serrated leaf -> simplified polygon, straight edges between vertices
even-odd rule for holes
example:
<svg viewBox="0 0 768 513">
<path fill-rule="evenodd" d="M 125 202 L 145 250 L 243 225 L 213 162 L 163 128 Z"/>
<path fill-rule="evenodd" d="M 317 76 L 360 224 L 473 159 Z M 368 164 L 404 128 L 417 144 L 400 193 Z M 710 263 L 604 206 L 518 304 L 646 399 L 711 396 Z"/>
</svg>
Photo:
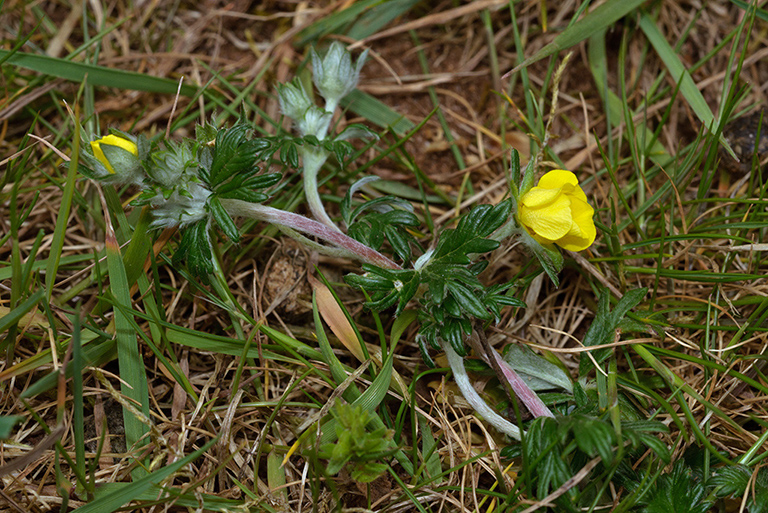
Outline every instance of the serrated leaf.
<svg viewBox="0 0 768 513">
<path fill-rule="evenodd" d="M 743 494 L 747 487 L 751 478 L 752 472 L 746 465 L 735 465 L 728 467 L 724 467 L 718 470 L 716 474 L 711 480 L 711 484 L 719 489 L 717 491 L 718 496 L 723 497 L 731 495 L 739 496 Z"/>
<path fill-rule="evenodd" d="M 684 461 L 679 460 L 675 465 L 671 473 L 663 475 L 658 479 L 656 488 L 648 494 L 647 505 L 642 511 L 646 513 L 706 513 L 713 504 L 706 499 L 705 490 L 701 483 L 694 480 L 691 469 L 685 465 Z"/>
<path fill-rule="evenodd" d="M 217 194 L 216 197 L 223 199 L 236 199 L 252 203 L 261 203 L 270 198 L 267 194 L 246 189 L 238 189 L 225 193 Z"/>
<path fill-rule="evenodd" d="M 213 189 L 237 173 L 251 168 L 256 160 L 256 152 L 253 145 L 244 144 L 246 132 L 249 128 L 243 124 L 238 124 L 228 129 L 220 130 L 217 135 L 215 148 L 213 152 L 213 158 L 208 175 L 208 185 Z"/>
<path fill-rule="evenodd" d="M 584 418 L 572 426 L 572 430 L 574 438 L 580 450 L 591 456 L 599 454 L 603 461 L 607 464 L 611 463 L 613 459 L 613 446 L 615 443 L 615 433 L 611 426 L 598 419 L 592 419 Z"/>
<path fill-rule="evenodd" d="M 213 197 L 208 202 L 208 206 L 213 217 L 216 222 L 228 238 L 234 242 L 239 242 L 240 234 L 238 229 L 230 215 L 222 205 L 218 197 Z"/>
</svg>

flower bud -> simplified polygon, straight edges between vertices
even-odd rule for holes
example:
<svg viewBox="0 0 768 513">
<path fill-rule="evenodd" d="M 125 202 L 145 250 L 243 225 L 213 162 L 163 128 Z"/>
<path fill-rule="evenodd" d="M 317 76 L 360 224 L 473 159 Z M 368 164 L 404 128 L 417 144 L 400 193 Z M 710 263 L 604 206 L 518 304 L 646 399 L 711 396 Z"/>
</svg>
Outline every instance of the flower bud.
<svg viewBox="0 0 768 513">
<path fill-rule="evenodd" d="M 278 84 L 278 95 L 280 107 L 283 113 L 292 119 L 297 121 L 302 119 L 307 109 L 314 105 L 303 85 L 299 80 L 295 79 L 291 82 L 286 84 Z"/>
<path fill-rule="evenodd" d="M 341 99 L 355 89 L 359 78 L 360 71 L 367 55 L 367 50 L 358 58 L 357 62 L 353 68 L 351 56 L 341 43 L 334 42 L 322 60 L 313 48 L 311 54 L 313 69 L 313 81 L 320 93 L 326 101 L 326 111 L 333 112 Z"/>
<path fill-rule="evenodd" d="M 297 127 L 302 135 L 314 135 L 320 139 L 324 139 L 331 121 L 332 114 L 314 105 L 306 110 L 302 117 L 297 120 Z"/>
<path fill-rule="evenodd" d="M 136 144 L 131 140 L 111 134 L 110 134 L 90 143 L 93 154 L 98 161 L 102 163 L 110 174 L 115 174 L 125 168 L 134 169 L 138 163 L 138 149 Z"/>
</svg>

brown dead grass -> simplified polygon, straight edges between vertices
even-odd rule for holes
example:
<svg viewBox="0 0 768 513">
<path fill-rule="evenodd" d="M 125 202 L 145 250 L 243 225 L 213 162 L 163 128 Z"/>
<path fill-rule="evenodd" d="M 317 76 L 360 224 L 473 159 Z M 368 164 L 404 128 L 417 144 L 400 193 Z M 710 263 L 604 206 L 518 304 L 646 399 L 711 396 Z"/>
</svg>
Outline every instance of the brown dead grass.
<svg viewBox="0 0 768 513">
<path fill-rule="evenodd" d="M 232 477 L 280 511 L 331 510 L 334 500 L 325 484 L 316 496 L 303 476 L 306 462 L 298 455 L 286 461 L 284 489 L 270 489 L 264 470 L 266 457 L 249 448 L 289 447 L 296 439 L 296 428 L 315 410 L 301 405 L 311 400 L 324 405 L 334 390 L 311 375 L 289 391 L 300 370 L 265 358 L 245 370 L 250 377 L 235 391 L 231 384 L 239 358 L 174 347 L 179 363 L 201 398 L 194 405 L 147 350 L 145 354 L 156 434 L 149 447 L 159 466 L 193 450 L 217 434 L 223 435 L 215 448 L 191 467 L 186 482 L 197 483 L 199 492 L 248 502 Z M 374 55 L 365 68 L 360 87 L 418 124 L 433 109 L 427 87 L 434 86 L 454 139 L 470 171 L 460 170 L 435 117 L 407 145 L 418 166 L 443 189 L 456 192 L 466 175 L 483 202 L 497 201 L 505 192 L 505 163 L 500 134 L 525 154 L 529 149 L 519 114 L 494 93 L 500 85 L 490 68 L 486 33 L 476 9 L 456 17 L 452 1 L 420 4 L 404 22 L 426 20 L 415 30 L 422 44 L 416 48 L 408 33 L 399 32 L 370 43 Z M 144 2 L 127 9 L 122 1 L 88 14 L 97 20 L 128 20 L 103 38 L 100 64 L 201 84 L 212 78 L 202 62 L 242 88 L 261 75 L 259 104 L 271 117 L 278 117 L 278 106 L 270 96 L 277 82 L 289 79 L 305 52 L 292 46 L 292 37 L 305 25 L 346 7 L 349 3 L 267 2 L 263 3 L 206 1 L 201 4 Z M 447 511 L 479 510 L 480 497 L 450 488 L 489 487 L 505 466 L 495 451 L 503 442 L 472 414 L 450 382 L 433 375 L 418 386 L 419 408 L 441 438 L 439 454 L 446 469 L 487 450 L 491 453 L 436 482 L 422 502 Z M 619 276 L 607 264 L 581 264 L 566 268 L 560 289 L 536 280 L 524 296 L 529 308 L 514 318 L 508 314 L 491 337 L 500 346 L 512 338 L 554 348 L 577 347 L 570 335 L 580 339 L 595 313 L 595 297 L 587 277 L 595 272 L 616 289 L 654 285 L 654 275 Z M 249 314 L 298 338 L 312 341 L 304 274 L 314 257 L 286 249 L 278 240 L 257 255 L 232 262 L 229 286 Z M 603 108 L 593 86 L 583 46 L 579 45 L 564 77 L 551 146 L 586 179 L 603 167 L 594 138 L 607 142 Z M 54 451 L 33 452 L 45 435 L 34 422 L 26 422 L 9 443 L 0 444 L 0 466 L 33 453 L 26 466 L 2 478 L 0 511 L 46 511 L 59 509 L 63 501 L 54 481 Z M 679 53 L 688 66 L 705 56 L 737 22 L 740 11 L 726 0 L 701 4 L 697 1 L 663 2 L 661 26 L 672 44 L 692 22 L 691 35 Z M 57 104 L 59 98 L 74 99 L 77 86 L 61 81 L 43 81 L 30 91 L 18 90 L 22 80 L 5 80 L 0 156 L 15 153 L 36 112 L 52 127 L 68 126 Z M 79 16 L 59 2 L 6 2 L 0 21 L 5 41 L 34 28 L 33 7 L 43 11 L 62 28 L 44 27 L 29 42 L 60 56 L 83 43 Z M 119 398 L 105 385 L 117 386 L 116 366 L 108 365 L 101 382 L 89 371 L 84 392 L 92 410 L 87 424 L 108 429 L 108 444 L 95 472 L 99 483 L 128 480 L 127 458 L 120 446 Z M 99 90 L 95 102 L 101 126 L 150 133 L 165 131 L 173 101 L 168 97 L 126 90 Z M 667 361 L 670 369 L 741 425 L 750 413 L 766 420 L 765 398 L 733 377 L 716 373 L 705 383 L 702 369 L 685 361 Z M 162 293 L 167 316 L 173 323 L 205 332 L 225 333 L 233 321 L 170 267 L 161 266 L 162 279 L 172 285 Z M 19 235 L 21 253 L 26 256 L 39 230 L 44 231 L 44 248 L 49 246 L 62 191 L 49 185 L 45 174 L 54 172 L 49 161 L 23 185 L 24 203 L 38 191 L 41 195 Z M 388 476 L 373 483 L 370 490 L 361 489 L 342 473 L 335 484 L 347 507 L 367 507 L 365 496 L 370 493 L 372 510 L 413 511 L 413 506 Z M 639 105 L 663 66 L 653 53 L 645 54 L 635 39 L 628 50 L 632 106 Z M 89 254 L 104 243 L 102 228 L 78 209 L 70 220 L 63 255 Z M 61 363 L 30 371 L 6 375 L 0 385 L 0 413 L 28 414 L 18 394 Z M 679 98 L 660 140 L 671 153 L 692 140 L 701 127 Z M 1 372 L 49 347 L 51 330 L 44 318 L 17 334 L 15 361 L 0 362 Z M 712 416 L 709 440 L 733 456 L 753 443 L 759 430 L 736 427 Z M 717 109 L 728 46 L 692 74 L 713 109 Z M 484 2 L 495 6 L 492 13 L 501 73 L 517 64 L 504 2 Z M 546 44 L 554 35 L 540 31 L 539 1 L 516 5 L 528 55 Z M 723 253 L 706 254 L 689 244 L 678 244 L 664 265 L 715 271 Z M 706 303 L 717 288 L 709 284 L 661 280 L 658 290 L 674 298 Z M 56 410 L 73 399 L 51 393 L 33 398 L 28 406 L 51 427 L 62 413 L 65 426 L 70 426 L 70 412 Z M 768 78 L 764 57 L 748 58 L 741 77 L 753 84 L 748 103 L 764 103 Z M 498 254 L 490 274 L 497 281 L 513 277 L 529 257 L 513 246 Z M 679 328 L 654 343 L 698 356 L 701 332 Z M 420 359 L 412 337 L 407 338 L 395 366 L 409 383 Z M 766 283 L 761 279 L 755 283 L 722 285 L 721 292 L 732 299 L 745 295 L 766 296 Z M 554 28 L 572 16 L 576 1 L 548 1 L 548 23 Z M 592 181 L 587 192 L 602 210 L 611 207 L 610 184 L 603 178 Z M 61 268 L 54 296 L 82 280 L 88 270 Z M 755 355 L 764 353 L 768 339 L 761 334 L 745 340 L 739 351 Z M 390 179 L 410 179 L 408 174 L 391 162 L 382 162 L 374 172 Z M 762 57 L 765 44 L 765 25 L 759 25 L 750 42 L 749 53 Z M 337 278 L 353 267 L 321 258 L 322 270 Z M 546 60 L 529 67 L 533 83 L 540 88 L 548 67 Z M 100 289 L 91 287 L 78 294 L 87 309 L 96 305 Z M 73 329 L 59 309 L 72 308 L 73 303 L 52 308 L 60 330 Z M 659 121 L 665 102 L 646 106 L 651 123 Z M 708 414 L 700 402 L 689 401 L 698 423 Z M 635 174 L 630 161 L 616 172 L 620 181 Z M 431 71 L 426 76 L 419 65 L 417 50 L 425 52 Z M 741 323 L 751 309 L 722 312 Z M 348 295 L 350 311 L 360 314 L 360 297 Z M 586 255 L 598 258 L 606 253 L 600 240 Z M 516 106 L 525 105 L 520 84 L 511 94 Z M 733 369 L 750 374 L 750 360 L 738 360 Z M 66 450 L 73 450 L 71 433 L 65 430 L 60 439 Z M 631 243 L 638 235 L 629 230 L 619 234 L 620 243 Z M 40 122 L 31 131 L 41 138 L 51 134 Z M 0 246 L 0 260 L 10 261 L 11 245 Z M 454 213 L 435 211 L 434 217 L 447 224 Z M 558 354 L 570 369 L 578 362 L 566 352 Z M 69 490 L 70 508 L 83 503 L 74 490 Z M 292 298 L 291 309 L 272 303 L 283 296 Z M 727 346 L 730 332 L 718 332 L 720 348 Z M 30 165 L 47 151 L 38 144 Z M 273 401 L 284 401 L 284 407 L 274 416 Z M 626 264 L 654 266 L 640 257 Z M 82 181 L 83 197 L 97 198 Z M 513 487 L 515 476 L 507 473 L 504 486 Z M 622 31 L 616 28 L 612 37 L 618 47 Z M 508 110 L 509 120 L 498 117 L 499 107 Z M 261 458 L 259 474 L 254 473 L 255 459 Z M 189 133 L 193 127 L 182 127 L 175 135 Z M 615 69 L 608 72 L 615 91 Z M 9 296 L 2 290 L 0 299 L 5 306 Z M 340 353 L 345 362 L 355 363 L 348 354 Z M 9 215 L 3 203 L 0 218 Z"/>
</svg>

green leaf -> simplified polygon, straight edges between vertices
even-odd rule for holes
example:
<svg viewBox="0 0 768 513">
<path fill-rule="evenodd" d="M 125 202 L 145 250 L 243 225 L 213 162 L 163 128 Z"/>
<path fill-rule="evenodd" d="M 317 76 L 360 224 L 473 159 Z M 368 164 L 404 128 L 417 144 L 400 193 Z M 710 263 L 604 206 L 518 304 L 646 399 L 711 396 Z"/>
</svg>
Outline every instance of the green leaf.
<svg viewBox="0 0 768 513">
<path fill-rule="evenodd" d="M 723 497 L 731 495 L 739 496 L 743 494 L 749 484 L 752 472 L 746 465 L 736 465 L 728 467 L 724 467 L 718 470 L 716 474 L 711 480 L 711 484 L 717 487 L 717 492 L 718 496 Z"/>
<path fill-rule="evenodd" d="M 483 253 L 494 250 L 499 246 L 499 242 L 487 238 L 506 221 L 511 212 L 512 201 L 508 199 L 492 207 L 488 205 L 479 205 L 473 208 L 469 213 L 462 217 L 455 229 L 449 229 L 442 232 L 431 261 L 430 265 L 469 264 L 472 260 L 469 255 Z"/>
<path fill-rule="evenodd" d="M 218 225 L 230 240 L 234 242 L 238 242 L 240 238 L 240 234 L 238 229 L 231 217 L 224 207 L 222 206 L 218 197 L 212 197 L 208 202 L 208 206 L 210 210 L 211 214 Z"/>
<path fill-rule="evenodd" d="M 671 454 L 667 444 L 655 436 L 654 433 L 668 433 L 670 428 L 658 421 L 641 420 L 632 422 L 622 422 L 621 426 L 622 432 L 622 436 L 626 439 L 631 441 L 634 448 L 649 448 L 654 452 L 667 464 L 671 462 Z"/>
<path fill-rule="evenodd" d="M 712 506 L 711 502 L 707 499 L 703 485 L 694 478 L 690 468 L 686 466 L 683 460 L 679 460 L 675 465 L 671 473 L 660 476 L 654 489 L 647 496 L 647 505 L 642 509 L 643 513 L 707 513 Z"/>
<path fill-rule="evenodd" d="M 623 297 L 617 303 L 613 311 L 610 311 L 610 295 L 607 289 L 603 289 L 600 294 L 596 316 L 586 333 L 583 340 L 584 347 L 613 343 L 616 331 L 622 322 L 625 315 L 641 302 L 647 293 L 647 288 L 628 290 Z M 579 375 L 584 376 L 593 364 L 590 358 L 585 355 L 580 358 Z M 599 363 L 609 356 L 611 349 L 593 350 L 593 359 Z"/>
<path fill-rule="evenodd" d="M 192 224 L 184 230 L 181 241 L 173 257 L 173 261 L 174 265 L 185 262 L 191 273 L 205 281 L 210 273 L 214 271 L 212 247 L 208 225 L 206 221 L 202 221 Z"/>
<path fill-rule="evenodd" d="M 560 367 L 539 356 L 526 346 L 521 344 L 510 344 L 505 349 L 503 358 L 520 376 L 532 390 L 542 390 L 556 388 L 562 388 L 570 392 L 574 389 L 569 375 Z"/>
<path fill-rule="evenodd" d="M 599 454 L 604 463 L 609 464 L 613 461 L 613 446 L 616 442 L 615 432 L 610 425 L 598 419 L 583 417 L 572 426 L 572 430 L 574 438 L 580 450 L 592 457 Z"/>
<path fill-rule="evenodd" d="M 111 513 L 121 508 L 126 504 L 140 496 L 154 486 L 162 482 L 182 468 L 195 460 L 213 446 L 218 440 L 218 436 L 209 441 L 199 449 L 185 457 L 157 469 L 129 485 L 122 487 L 87 504 L 76 509 L 76 513 Z"/>
<path fill-rule="evenodd" d="M 112 87 L 125 90 L 139 90 L 171 95 L 175 95 L 179 91 L 182 96 L 192 97 L 198 94 L 198 89 L 188 83 L 179 87 L 178 81 L 156 77 L 149 75 L 78 62 L 74 62 L 59 58 L 20 52 L 13 53 L 7 50 L 0 50 L 0 60 L 6 59 L 4 66 L 11 64 L 38 72 L 46 75 L 64 79 L 80 84 L 87 78 L 89 85 Z"/>
<path fill-rule="evenodd" d="M 467 287 L 455 281 L 447 282 L 447 287 L 463 311 L 468 314 L 484 320 L 490 320 L 491 316 L 487 311 L 482 301 L 477 298 L 474 293 L 470 291 Z"/>
<path fill-rule="evenodd" d="M 219 131 L 216 138 L 216 143 L 210 168 L 206 170 L 205 177 L 201 172 L 201 176 L 212 189 L 239 173 L 252 171 L 257 157 L 257 146 L 245 140 L 246 132 L 249 128 L 246 124 L 237 124 L 230 128 Z"/>
</svg>

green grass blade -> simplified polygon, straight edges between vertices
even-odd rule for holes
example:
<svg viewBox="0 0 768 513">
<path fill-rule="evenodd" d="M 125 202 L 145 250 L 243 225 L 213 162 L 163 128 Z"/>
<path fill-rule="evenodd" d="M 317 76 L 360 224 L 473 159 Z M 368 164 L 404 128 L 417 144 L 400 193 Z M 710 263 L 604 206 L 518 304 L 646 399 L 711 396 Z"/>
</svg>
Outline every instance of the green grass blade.
<svg viewBox="0 0 768 513">
<path fill-rule="evenodd" d="M 612 91 L 608 89 L 606 81 L 607 74 L 606 63 L 605 33 L 600 33 L 591 38 L 589 42 L 589 57 L 591 69 L 597 89 L 603 100 L 607 116 L 615 123 L 624 118 L 624 105 L 621 99 Z M 660 167 L 664 168 L 673 160 L 659 141 L 653 137 L 653 131 L 640 122 L 635 127 L 638 140 L 654 141 L 652 146 L 648 149 L 646 153 L 651 160 Z M 669 184 L 665 183 L 668 189 Z"/>
<path fill-rule="evenodd" d="M 121 387 L 122 393 L 137 404 L 147 420 L 149 419 L 149 405 L 148 386 L 144 362 L 138 347 L 138 337 L 129 318 L 131 300 L 125 268 L 119 246 L 108 217 L 106 240 L 107 263 L 110 281 L 110 290 L 115 302 L 114 315 L 119 369 L 121 378 L 127 385 Z M 146 441 L 140 441 L 149 431 L 148 426 L 132 412 L 125 408 L 123 414 L 125 427 L 126 445 L 129 450 L 135 450 Z M 132 473 L 134 480 L 140 479 L 146 473 L 139 465 Z"/>
<path fill-rule="evenodd" d="M 341 29 L 343 26 L 352 22 L 368 9 L 380 3 L 382 0 L 363 0 L 349 3 L 347 8 L 323 17 L 300 32 L 296 39 L 295 45 L 299 47 L 312 43 L 329 34 Z"/>
<path fill-rule="evenodd" d="M 370 9 L 361 15 L 348 30 L 346 35 L 353 40 L 359 40 L 364 39 L 372 35 L 381 30 L 394 20 L 410 11 L 418 2 L 418 0 L 389 0 L 384 2 L 380 2 L 376 4 Z"/>
<path fill-rule="evenodd" d="M 75 190 L 75 186 L 79 159 L 80 139 L 80 126 L 76 122 L 73 137 L 73 146 L 72 155 L 69 165 L 63 192 L 60 202 L 53 239 L 50 246 L 48 263 L 46 268 L 45 287 L 46 299 L 50 302 L 63 247 L 73 197 Z M 76 105 L 75 111 L 75 115 L 79 116 L 79 111 Z"/>
<path fill-rule="evenodd" d="M 357 90 L 355 90 L 345 97 L 342 101 L 342 105 L 349 108 L 349 110 L 382 128 L 390 127 L 397 134 L 402 135 L 413 129 L 415 125 L 403 115 L 394 111 L 382 102 L 370 95 Z"/>
<path fill-rule="evenodd" d="M 124 90 L 136 90 L 175 95 L 178 89 L 178 81 L 128 71 L 72 61 L 41 55 L 17 52 L 13 54 L 8 50 L 0 50 L 0 60 L 7 59 L 5 65 L 14 65 L 50 76 L 64 79 L 81 84 L 86 76 L 90 85 L 112 87 Z M 199 92 L 196 87 L 188 84 L 183 84 L 179 93 L 190 98 Z"/>
<path fill-rule="evenodd" d="M 673 80 L 680 81 L 680 92 L 704 126 L 711 131 L 716 131 L 715 122 L 715 117 L 703 96 L 697 87 L 688 71 L 678 57 L 678 52 L 672 48 L 656 24 L 647 13 L 641 13 L 639 23 L 640 27 L 668 70 Z M 725 138 L 721 134 L 720 141 L 729 152 L 735 157 Z"/>
<path fill-rule="evenodd" d="M 46 291 L 40 289 L 34 293 L 21 304 L 2 317 L 0 317 L 0 333 L 4 332 L 21 321 L 25 314 L 32 310 L 43 297 Z"/>
<path fill-rule="evenodd" d="M 513 74 L 523 68 L 544 58 L 571 47 L 580 42 L 609 27 L 617 21 L 645 3 L 645 0 L 611 0 L 599 6 L 562 32 L 550 43 L 510 71 L 507 75 Z"/>
<path fill-rule="evenodd" d="M 140 479 L 113 492 L 98 498 L 92 502 L 74 510 L 79 513 L 110 513 L 115 511 L 131 501 L 139 497 L 153 486 L 158 484 L 204 453 L 218 441 L 218 436 L 206 443 L 203 447 L 183 458 L 148 474 Z"/>
<path fill-rule="evenodd" d="M 740 8 L 746 11 L 754 8 L 754 6 L 747 2 L 742 0 L 729 0 Z M 768 21 L 768 11 L 758 8 L 755 9 L 756 13 L 756 17 L 764 21 Z"/>
</svg>

